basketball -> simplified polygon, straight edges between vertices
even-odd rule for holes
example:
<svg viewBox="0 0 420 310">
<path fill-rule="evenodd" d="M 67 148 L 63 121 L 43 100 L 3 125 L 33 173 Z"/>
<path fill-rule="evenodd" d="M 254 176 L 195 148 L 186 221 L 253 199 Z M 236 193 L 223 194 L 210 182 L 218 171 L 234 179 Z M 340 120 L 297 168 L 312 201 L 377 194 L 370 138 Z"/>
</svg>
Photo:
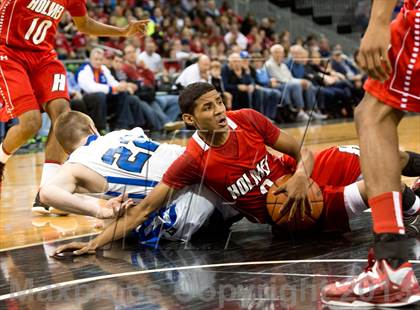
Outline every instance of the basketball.
<svg viewBox="0 0 420 310">
<path fill-rule="evenodd" d="M 267 195 L 266 205 L 269 215 L 275 224 L 290 231 L 305 231 L 314 228 L 316 223 L 322 212 L 323 206 L 323 199 L 322 192 L 316 182 L 310 179 L 311 182 L 307 192 L 308 198 L 312 207 L 312 211 L 310 215 L 305 214 L 304 218 L 302 219 L 300 211 L 298 210 L 290 221 L 288 221 L 290 211 L 281 216 L 281 212 L 283 208 L 283 203 L 288 199 L 287 193 L 281 193 L 275 196 L 274 193 L 278 187 L 282 185 L 289 180 L 292 175 L 285 175 L 277 180 L 271 187 Z"/>
</svg>

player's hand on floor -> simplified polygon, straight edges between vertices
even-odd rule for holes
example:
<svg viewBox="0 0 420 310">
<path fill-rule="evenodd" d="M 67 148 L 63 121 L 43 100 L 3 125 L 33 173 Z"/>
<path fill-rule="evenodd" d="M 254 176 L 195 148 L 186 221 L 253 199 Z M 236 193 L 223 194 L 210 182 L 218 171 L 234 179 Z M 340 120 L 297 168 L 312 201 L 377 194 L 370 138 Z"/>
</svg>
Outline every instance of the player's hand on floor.
<svg viewBox="0 0 420 310">
<path fill-rule="evenodd" d="M 390 42 L 390 30 L 388 25 L 384 26 L 370 25 L 367 30 L 361 42 L 359 53 L 357 57 L 357 62 L 362 69 L 373 79 L 381 81 L 387 81 L 392 70 L 388 55 L 388 50 Z"/>
<path fill-rule="evenodd" d="M 288 197 L 284 204 L 279 216 L 283 217 L 285 214 L 289 214 L 288 219 L 289 222 L 292 221 L 296 213 L 303 219 L 306 217 L 304 216 L 312 213 L 312 209 L 311 205 L 307 196 L 307 193 L 311 180 L 302 174 L 294 174 L 287 182 L 277 188 L 274 194 L 286 193 Z"/>
<path fill-rule="evenodd" d="M 125 29 L 126 33 L 125 33 L 127 37 L 129 37 L 137 34 L 141 36 L 143 36 L 145 35 L 147 30 L 147 26 L 149 22 L 149 20 L 142 20 L 138 21 L 130 21 L 128 26 Z"/>
<path fill-rule="evenodd" d="M 91 254 L 95 254 L 96 250 L 95 249 L 91 247 L 89 243 L 81 242 L 71 242 L 71 243 L 63 245 L 59 247 L 53 252 L 51 256 L 54 257 L 66 252 L 70 252 L 74 255 L 79 256 L 77 255 Z"/>
</svg>

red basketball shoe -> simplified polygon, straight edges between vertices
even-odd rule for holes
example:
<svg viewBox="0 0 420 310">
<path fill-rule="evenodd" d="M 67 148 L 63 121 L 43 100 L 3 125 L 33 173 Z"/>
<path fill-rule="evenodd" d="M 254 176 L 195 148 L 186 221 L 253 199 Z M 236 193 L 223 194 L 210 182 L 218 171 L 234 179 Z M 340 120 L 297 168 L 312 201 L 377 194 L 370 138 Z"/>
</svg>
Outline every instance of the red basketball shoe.
<svg viewBox="0 0 420 310">
<path fill-rule="evenodd" d="M 400 307 L 420 301 L 420 288 L 417 280 L 414 274 L 411 264 L 407 262 L 403 264 L 395 270 L 390 266 L 386 260 L 375 260 L 373 252 L 370 252 L 368 258 L 368 265 L 360 275 L 350 280 L 346 280 L 327 285 L 322 289 L 321 298 L 323 303 L 332 306 L 338 306 L 355 308 L 362 307 L 375 307 L 379 306 L 386 307 Z"/>
</svg>

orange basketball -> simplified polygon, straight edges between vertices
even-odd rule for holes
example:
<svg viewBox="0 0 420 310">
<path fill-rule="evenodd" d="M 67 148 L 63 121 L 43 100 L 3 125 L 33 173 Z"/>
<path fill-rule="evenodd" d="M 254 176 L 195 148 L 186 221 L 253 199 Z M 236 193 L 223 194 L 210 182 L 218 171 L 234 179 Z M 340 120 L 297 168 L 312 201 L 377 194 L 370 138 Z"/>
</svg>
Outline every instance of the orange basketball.
<svg viewBox="0 0 420 310">
<path fill-rule="evenodd" d="M 288 222 L 290 210 L 282 216 L 280 215 L 284 203 L 287 199 L 287 193 L 281 193 L 277 195 L 274 195 L 275 190 L 289 180 L 292 175 L 285 175 L 277 180 L 271 187 L 267 195 L 266 203 L 268 212 L 272 220 L 277 225 L 290 231 L 303 231 L 312 229 L 321 215 L 323 207 L 323 199 L 322 192 L 316 182 L 310 179 L 311 182 L 307 192 L 308 198 L 312 207 L 312 211 L 310 216 L 305 214 L 305 216 L 302 220 L 300 211 L 296 212 L 289 222 Z"/>
</svg>

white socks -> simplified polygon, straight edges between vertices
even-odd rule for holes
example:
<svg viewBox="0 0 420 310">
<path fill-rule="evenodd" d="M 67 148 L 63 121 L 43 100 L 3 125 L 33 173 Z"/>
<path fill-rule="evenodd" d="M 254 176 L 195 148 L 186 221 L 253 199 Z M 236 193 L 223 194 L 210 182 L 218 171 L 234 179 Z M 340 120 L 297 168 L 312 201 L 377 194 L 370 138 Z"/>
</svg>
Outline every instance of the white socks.
<svg viewBox="0 0 420 310">
<path fill-rule="evenodd" d="M 45 162 L 43 166 L 41 181 L 40 186 L 41 187 L 47 183 L 58 171 L 61 166 L 60 164 L 56 163 L 51 163 Z"/>
<path fill-rule="evenodd" d="M 0 162 L 2 163 L 6 163 L 9 158 L 10 158 L 11 154 L 5 152 L 3 148 L 3 144 L 0 144 Z"/>
<path fill-rule="evenodd" d="M 346 211 L 349 218 L 350 219 L 351 219 L 357 216 L 365 210 L 369 208 L 368 207 L 365 203 L 360 193 L 357 183 L 352 183 L 344 188 L 344 199 Z"/>
</svg>

